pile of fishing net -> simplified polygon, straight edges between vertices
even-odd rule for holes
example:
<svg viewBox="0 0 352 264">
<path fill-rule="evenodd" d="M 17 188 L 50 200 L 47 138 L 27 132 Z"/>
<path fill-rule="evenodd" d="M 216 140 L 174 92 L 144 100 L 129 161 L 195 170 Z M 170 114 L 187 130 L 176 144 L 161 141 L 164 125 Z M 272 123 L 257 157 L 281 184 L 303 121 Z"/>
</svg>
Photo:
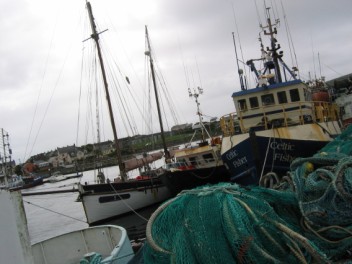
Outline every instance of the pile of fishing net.
<svg viewBox="0 0 352 264">
<path fill-rule="evenodd" d="M 293 162 L 287 180 L 276 189 L 271 189 L 260 187 L 242 187 L 236 184 L 226 183 L 202 187 L 184 192 L 160 206 L 150 219 L 147 228 L 147 242 L 144 248 L 144 263 L 314 263 L 329 263 L 334 262 L 347 263 L 352 256 L 352 126 L 340 136 L 311 158 L 297 159 Z"/>
</svg>

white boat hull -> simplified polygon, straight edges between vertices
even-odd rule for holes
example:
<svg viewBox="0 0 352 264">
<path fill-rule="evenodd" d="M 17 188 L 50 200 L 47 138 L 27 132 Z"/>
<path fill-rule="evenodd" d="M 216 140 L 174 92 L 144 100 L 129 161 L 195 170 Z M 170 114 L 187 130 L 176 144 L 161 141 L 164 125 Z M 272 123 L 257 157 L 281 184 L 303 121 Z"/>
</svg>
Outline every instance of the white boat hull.
<svg viewBox="0 0 352 264">
<path fill-rule="evenodd" d="M 86 255 L 88 259 L 96 253 L 101 254 L 104 263 L 114 264 L 117 263 L 128 263 L 134 256 L 133 250 L 125 229 L 119 226 L 106 225 L 102 226 L 93 227 L 68 233 L 40 242 L 33 245 L 32 250 L 33 257 L 36 264 L 59 264 L 63 263 L 68 264 L 75 264 L 80 262 L 84 257 Z"/>
<path fill-rule="evenodd" d="M 128 191 L 122 191 L 105 193 L 91 194 L 86 194 L 81 197 L 87 220 L 90 225 L 107 219 L 119 216 L 124 214 L 133 212 L 135 210 L 141 209 L 166 200 L 171 197 L 170 192 L 166 186 L 158 186 L 160 187 L 148 188 L 132 189 Z"/>
<path fill-rule="evenodd" d="M 53 183 L 66 180 L 67 179 L 66 175 L 59 175 L 57 176 L 52 176 L 48 178 L 48 181 L 51 183 Z"/>
</svg>

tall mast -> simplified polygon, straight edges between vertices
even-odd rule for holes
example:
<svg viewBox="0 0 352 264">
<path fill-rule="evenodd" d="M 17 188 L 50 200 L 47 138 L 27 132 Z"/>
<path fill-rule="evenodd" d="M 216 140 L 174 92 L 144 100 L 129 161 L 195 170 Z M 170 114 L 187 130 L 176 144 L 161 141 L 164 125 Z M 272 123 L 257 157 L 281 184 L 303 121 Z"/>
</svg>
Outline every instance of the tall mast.
<svg viewBox="0 0 352 264">
<path fill-rule="evenodd" d="M 161 134 L 163 145 L 165 155 L 165 159 L 166 161 L 170 159 L 170 155 L 168 150 L 167 147 L 164 132 L 162 118 L 160 107 L 159 99 L 158 94 L 158 89 L 157 91 L 155 76 L 154 67 L 151 49 L 148 32 L 147 26 L 145 26 L 145 31 L 148 48 L 148 51 L 145 52 L 145 55 L 149 56 L 150 65 L 155 95 L 157 108 L 159 121 L 160 126 Z"/>
<path fill-rule="evenodd" d="M 282 83 L 282 79 L 281 72 L 279 64 L 279 60 L 282 56 L 282 54 L 278 54 L 277 50 L 281 49 L 280 44 L 276 45 L 277 40 L 276 39 L 273 34 L 277 34 L 277 29 L 275 28 L 273 28 L 270 17 L 270 11 L 269 13 L 270 8 L 267 8 L 267 20 L 269 32 L 266 32 L 264 29 L 264 34 L 266 35 L 270 35 L 270 38 L 271 48 L 268 50 L 272 52 L 272 54 L 273 62 L 275 66 L 275 70 L 276 76 L 275 76 L 277 83 Z"/>
<path fill-rule="evenodd" d="M 9 135 L 2 127 L 1 132 L 1 138 L 3 150 L 3 156 L 1 156 L 1 150 L 0 153 L 0 159 L 2 162 L 2 171 L 4 175 L 4 182 L 6 186 L 8 182 L 8 179 L 7 179 L 12 171 L 11 159 L 12 151 L 10 147 L 9 140 Z"/>
<path fill-rule="evenodd" d="M 110 118 L 110 122 L 112 127 L 115 145 L 117 153 L 117 157 L 118 163 L 119 168 L 122 181 L 126 181 L 127 179 L 127 175 L 125 169 L 124 163 L 122 162 L 121 149 L 120 151 L 119 141 L 117 135 L 115 123 L 112 108 L 110 97 L 109 93 L 107 80 L 104 65 L 100 47 L 99 40 L 99 33 L 97 33 L 96 26 L 95 24 L 91 6 L 89 2 L 87 2 L 87 6 L 89 15 L 90 22 L 92 31 L 91 38 L 95 40 L 96 45 L 102 74 L 105 90 L 108 106 Z"/>
</svg>

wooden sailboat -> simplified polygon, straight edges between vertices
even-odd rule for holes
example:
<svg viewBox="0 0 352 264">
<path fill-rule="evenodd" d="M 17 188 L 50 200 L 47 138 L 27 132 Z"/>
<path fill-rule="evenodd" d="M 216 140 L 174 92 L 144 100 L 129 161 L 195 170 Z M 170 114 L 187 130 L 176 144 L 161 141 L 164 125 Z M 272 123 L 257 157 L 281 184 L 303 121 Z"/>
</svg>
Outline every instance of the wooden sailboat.
<svg viewBox="0 0 352 264">
<path fill-rule="evenodd" d="M 143 179 L 127 179 L 127 172 L 138 167 L 137 161 L 131 162 L 124 162 L 122 159 L 119 142 L 116 129 L 109 93 L 108 85 L 102 56 L 99 43 L 99 35 L 97 32 L 90 3 L 87 1 L 87 6 L 92 32 L 91 38 L 95 41 L 103 79 L 110 118 L 117 155 L 117 159 L 121 178 L 120 182 L 106 182 L 102 173 L 98 174 L 101 180 L 98 184 L 79 184 L 80 198 L 83 204 L 84 210 L 89 224 L 94 225 L 105 220 L 125 214 L 166 200 L 171 196 L 169 191 L 166 186 L 162 183 L 159 177 L 153 173 L 149 174 L 149 177 L 143 177 Z M 164 150 L 167 156 L 167 149 L 165 146 Z M 162 135 L 163 135 L 162 122 L 161 124 Z M 151 61 L 151 66 L 153 65 Z"/>
</svg>

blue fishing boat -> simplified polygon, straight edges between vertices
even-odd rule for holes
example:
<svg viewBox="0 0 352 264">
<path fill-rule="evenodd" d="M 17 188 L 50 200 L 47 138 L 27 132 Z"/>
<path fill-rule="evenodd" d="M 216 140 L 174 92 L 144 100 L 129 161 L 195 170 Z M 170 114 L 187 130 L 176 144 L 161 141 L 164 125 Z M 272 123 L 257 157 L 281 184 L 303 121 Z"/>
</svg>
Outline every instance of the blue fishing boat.
<svg viewBox="0 0 352 264">
<path fill-rule="evenodd" d="M 234 92 L 232 96 L 236 112 L 224 116 L 220 119 L 223 135 L 221 150 L 221 156 L 231 175 L 231 181 L 245 185 L 256 184 L 265 180 L 265 175 L 270 174 L 275 179 L 289 170 L 290 164 L 296 157 L 308 157 L 315 153 L 341 133 L 341 126 L 339 120 L 339 111 L 337 105 L 330 99 L 328 91 L 314 89 L 297 77 L 298 67 L 289 68 L 283 59 L 283 52 L 277 41 L 277 32 L 276 25 L 277 21 L 273 24 L 270 18 L 269 7 L 266 14 L 267 25 L 261 27 L 260 38 L 261 58 L 248 60 L 246 64 L 256 76 L 256 86 L 248 89 L 246 80 L 243 71 L 239 69 L 239 75 L 241 83 L 241 90 Z M 262 35 L 269 37 L 269 41 L 266 49 Z M 324 92 L 324 96 L 319 95 Z"/>
</svg>

